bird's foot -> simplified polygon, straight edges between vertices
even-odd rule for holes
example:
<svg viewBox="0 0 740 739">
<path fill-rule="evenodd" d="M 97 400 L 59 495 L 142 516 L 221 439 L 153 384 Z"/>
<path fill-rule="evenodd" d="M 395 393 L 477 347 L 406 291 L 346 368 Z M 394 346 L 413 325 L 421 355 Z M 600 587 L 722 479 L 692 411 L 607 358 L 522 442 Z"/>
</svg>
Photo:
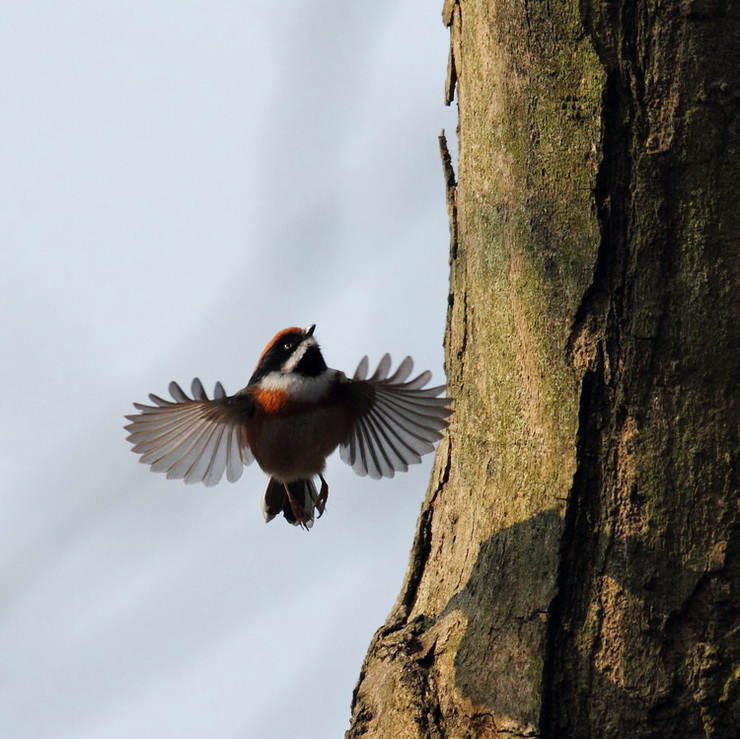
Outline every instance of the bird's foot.
<svg viewBox="0 0 740 739">
<path fill-rule="evenodd" d="M 296 499 L 291 492 L 287 483 L 284 483 L 284 488 L 293 514 L 296 521 L 301 528 L 308 530 L 307 524 L 310 519 L 310 514 L 304 510 L 300 503 Z"/>
</svg>

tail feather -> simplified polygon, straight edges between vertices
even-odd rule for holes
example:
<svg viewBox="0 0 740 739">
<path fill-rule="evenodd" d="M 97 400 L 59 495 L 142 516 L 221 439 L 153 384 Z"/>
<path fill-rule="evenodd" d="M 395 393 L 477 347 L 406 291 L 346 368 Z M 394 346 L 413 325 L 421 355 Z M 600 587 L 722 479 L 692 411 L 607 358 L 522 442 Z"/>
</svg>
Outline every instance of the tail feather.
<svg viewBox="0 0 740 739">
<path fill-rule="evenodd" d="M 301 521 L 297 518 L 285 489 L 285 484 L 269 477 L 263 496 L 262 510 L 267 523 L 281 512 L 289 523 L 296 526 L 312 527 L 314 522 L 314 515 L 318 498 L 318 492 L 312 478 L 308 478 L 294 481 L 286 484 L 301 513 Z"/>
</svg>

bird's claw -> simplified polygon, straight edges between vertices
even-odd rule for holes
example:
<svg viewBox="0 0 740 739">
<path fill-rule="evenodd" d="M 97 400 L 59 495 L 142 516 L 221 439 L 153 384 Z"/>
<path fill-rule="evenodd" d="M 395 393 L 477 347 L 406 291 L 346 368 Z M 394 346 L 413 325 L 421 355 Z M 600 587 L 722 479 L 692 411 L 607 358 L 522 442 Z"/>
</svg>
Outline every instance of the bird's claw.
<svg viewBox="0 0 740 739">
<path fill-rule="evenodd" d="M 319 475 L 321 482 L 321 487 L 320 492 L 315 504 L 318 511 L 318 517 L 320 518 L 323 514 L 325 510 L 328 497 L 329 490 L 328 485 L 322 475 Z"/>
</svg>

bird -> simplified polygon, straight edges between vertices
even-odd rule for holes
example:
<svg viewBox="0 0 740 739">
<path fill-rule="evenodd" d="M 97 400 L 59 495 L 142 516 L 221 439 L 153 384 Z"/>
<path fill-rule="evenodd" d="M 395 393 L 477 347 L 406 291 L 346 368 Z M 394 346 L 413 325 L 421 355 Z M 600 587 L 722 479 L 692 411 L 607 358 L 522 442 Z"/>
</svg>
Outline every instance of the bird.
<svg viewBox="0 0 740 739">
<path fill-rule="evenodd" d="M 315 323 L 304 330 L 293 326 L 277 333 L 262 352 L 247 386 L 230 396 L 218 381 L 211 399 L 198 378 L 192 380 L 190 398 L 175 381 L 168 386 L 172 401 L 150 393 L 151 406 L 134 402 L 137 413 L 126 416 L 129 441 L 142 462 L 171 479 L 214 486 L 224 477 L 232 483 L 241 477 L 244 466 L 255 460 L 268 477 L 262 500 L 262 512 L 267 523 L 281 513 L 289 523 L 307 530 L 325 511 L 329 488 L 323 474 L 327 457 L 339 447 L 340 457 L 359 475 L 379 479 L 406 470 L 433 449 L 449 422 L 452 400 L 443 396 L 445 385 L 426 387 L 432 376 L 428 370 L 409 380 L 414 361 L 407 356 L 391 375 L 391 355 L 385 354 L 370 377 L 368 356 L 363 357 L 352 377 L 327 366 L 315 337 Z M 320 490 L 316 488 L 315 477 L 320 479 Z"/>
</svg>

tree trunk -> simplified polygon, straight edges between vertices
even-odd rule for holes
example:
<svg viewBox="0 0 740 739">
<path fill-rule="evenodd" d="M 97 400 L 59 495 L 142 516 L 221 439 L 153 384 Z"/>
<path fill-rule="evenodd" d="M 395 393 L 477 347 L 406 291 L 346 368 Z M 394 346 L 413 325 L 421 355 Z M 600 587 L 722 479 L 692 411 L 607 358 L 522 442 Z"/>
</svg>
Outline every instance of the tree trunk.
<svg viewBox="0 0 740 739">
<path fill-rule="evenodd" d="M 456 410 L 449 435 L 439 447 L 430 492 L 422 510 L 406 580 L 395 607 L 370 646 L 355 694 L 349 737 L 735 737 L 740 723 L 740 523 L 736 476 L 738 347 L 737 280 L 740 231 L 740 5 L 732 0 L 446 0 L 442 16 L 452 32 L 447 98 L 458 92 L 460 149 L 458 183 L 447 167 L 452 246 L 446 355 L 448 379 Z"/>
</svg>

